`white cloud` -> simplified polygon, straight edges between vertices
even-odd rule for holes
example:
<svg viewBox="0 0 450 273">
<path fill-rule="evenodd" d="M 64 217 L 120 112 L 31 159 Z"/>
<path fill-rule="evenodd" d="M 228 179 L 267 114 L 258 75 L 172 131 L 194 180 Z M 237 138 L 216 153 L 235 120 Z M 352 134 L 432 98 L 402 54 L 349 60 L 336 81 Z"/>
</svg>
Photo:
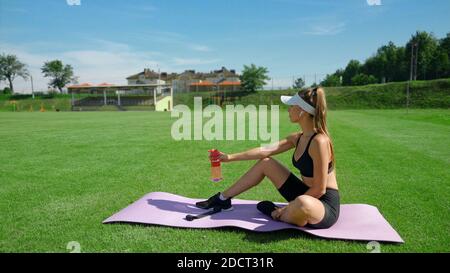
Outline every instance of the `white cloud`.
<svg viewBox="0 0 450 273">
<path fill-rule="evenodd" d="M 38 53 L 34 53 L 31 48 L 21 46 L 5 44 L 0 44 L 1 52 L 8 54 L 13 54 L 17 56 L 21 62 L 27 64 L 29 70 L 33 76 L 35 90 L 47 90 L 47 85 L 50 79 L 42 77 L 41 68 L 44 62 L 57 59 L 61 60 L 65 64 L 69 64 L 73 66 L 75 75 L 79 77 L 79 82 L 88 82 L 95 83 L 108 82 L 118 84 L 126 84 L 126 77 L 141 71 L 146 67 L 156 69 L 157 65 L 163 70 L 171 70 L 171 67 L 166 66 L 160 59 L 161 54 L 157 52 L 134 51 L 126 45 L 107 41 L 103 41 L 103 46 L 99 47 L 95 45 L 96 50 L 79 50 L 67 51 L 50 55 Z M 18 77 L 14 82 L 14 87 L 17 92 L 30 92 L 31 83 Z M 0 86 L 6 86 L 3 81 Z"/>
<path fill-rule="evenodd" d="M 65 64 L 69 64 L 73 66 L 75 75 L 79 77 L 79 83 L 88 82 L 96 84 L 106 82 L 117 84 L 126 84 L 126 77 L 139 72 L 146 68 L 157 70 L 172 72 L 180 72 L 186 69 L 192 69 L 202 65 L 213 64 L 220 62 L 220 59 L 208 59 L 196 57 L 190 58 L 177 58 L 161 52 L 137 50 L 126 44 L 106 40 L 96 39 L 92 39 L 86 41 L 89 46 L 87 50 L 68 50 L 55 53 L 45 53 L 37 52 L 34 44 L 22 45 L 0 43 L 1 53 L 12 54 L 16 55 L 22 63 L 27 64 L 29 70 L 33 76 L 34 88 L 37 92 L 47 90 L 49 79 L 42 77 L 41 68 L 45 62 L 57 59 L 61 60 Z M 31 89 L 31 83 L 18 77 L 14 82 L 14 87 L 16 92 L 28 93 Z M 0 89 L 7 85 L 5 82 L 1 82 Z M 207 50 L 198 45 L 200 50 Z"/>
<path fill-rule="evenodd" d="M 325 14 L 308 16 L 304 16 L 296 18 L 291 22 L 294 24 L 299 26 L 300 33 L 308 35 L 335 35 L 345 31 L 347 25 L 340 15 L 336 13 L 337 14 Z M 298 33 L 298 31 L 295 32 Z"/>
<path fill-rule="evenodd" d="M 341 23 L 333 24 L 328 24 L 320 23 L 316 25 L 311 26 L 309 31 L 304 31 L 303 34 L 314 35 L 335 35 L 340 33 L 344 31 L 345 30 L 346 24 L 342 22 Z"/>
<path fill-rule="evenodd" d="M 190 47 L 192 47 L 190 48 L 196 51 L 204 52 L 208 52 L 212 50 L 207 46 L 203 45 L 192 44 Z"/>
<path fill-rule="evenodd" d="M 182 34 L 176 32 L 162 31 L 144 31 L 146 32 L 134 33 L 128 33 L 128 36 L 132 36 L 133 39 L 154 43 L 156 42 L 161 44 L 174 45 L 183 49 L 188 49 L 199 52 L 209 52 L 214 50 L 206 45 L 194 43 L 190 42 L 188 37 Z"/>
<path fill-rule="evenodd" d="M 368 5 L 371 6 L 378 6 L 382 5 L 381 0 L 366 0 Z"/>
<path fill-rule="evenodd" d="M 0 43 L 1 53 L 16 55 L 21 62 L 26 64 L 29 71 L 33 77 L 34 84 L 35 90 L 47 90 L 46 80 L 42 77 L 40 67 L 45 62 L 50 59 L 44 55 L 40 55 L 31 53 L 16 45 L 9 45 Z M 27 91 L 31 89 L 31 84 L 30 80 L 25 81 L 21 78 L 17 78 L 13 81 L 15 92 Z M 7 82 L 0 82 L 0 88 L 7 86 Z"/>
</svg>

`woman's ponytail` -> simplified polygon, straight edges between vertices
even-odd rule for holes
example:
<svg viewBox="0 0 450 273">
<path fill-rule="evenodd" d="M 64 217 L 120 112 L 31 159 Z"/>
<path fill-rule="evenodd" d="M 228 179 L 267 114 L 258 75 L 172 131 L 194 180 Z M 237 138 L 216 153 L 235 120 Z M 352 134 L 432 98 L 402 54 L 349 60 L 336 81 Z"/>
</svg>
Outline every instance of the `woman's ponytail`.
<svg viewBox="0 0 450 273">
<path fill-rule="evenodd" d="M 309 94 L 310 94 L 310 100 L 315 108 L 315 114 L 313 118 L 315 128 L 317 132 L 327 135 L 330 141 L 331 155 L 333 163 L 333 166 L 335 166 L 334 150 L 332 140 L 327 128 L 327 108 L 325 91 L 322 87 L 318 87 L 311 90 Z"/>
</svg>

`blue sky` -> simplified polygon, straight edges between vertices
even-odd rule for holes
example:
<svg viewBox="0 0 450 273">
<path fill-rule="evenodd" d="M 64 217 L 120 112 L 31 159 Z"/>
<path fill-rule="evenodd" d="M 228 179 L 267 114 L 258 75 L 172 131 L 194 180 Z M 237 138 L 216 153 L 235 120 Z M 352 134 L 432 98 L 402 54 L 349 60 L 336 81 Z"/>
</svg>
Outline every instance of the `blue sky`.
<svg viewBox="0 0 450 273">
<path fill-rule="evenodd" d="M 346 65 L 350 59 L 364 60 L 376 51 L 378 47 L 390 41 L 402 46 L 416 30 L 432 32 L 440 39 L 450 32 L 450 0 L 347 0 L 343 1 L 331 0 L 302 1 L 298 0 L 165 0 L 159 1 L 147 0 L 80 0 L 80 5 L 67 5 L 78 0 L 0 0 L 0 52 L 15 54 L 28 65 L 34 77 L 36 89 L 46 90 L 48 80 L 43 78 L 39 69 L 46 60 L 59 59 L 73 66 L 81 82 L 124 84 L 127 76 L 142 71 L 144 67 L 171 72 L 181 72 L 188 68 L 206 72 L 223 66 L 240 72 L 245 64 L 253 63 L 267 67 L 276 87 L 291 84 L 293 77 L 306 75 L 307 83 L 312 83 L 315 73 L 319 79 Z M 15 81 L 18 92 L 28 90 L 30 83 L 19 79 Z"/>
</svg>

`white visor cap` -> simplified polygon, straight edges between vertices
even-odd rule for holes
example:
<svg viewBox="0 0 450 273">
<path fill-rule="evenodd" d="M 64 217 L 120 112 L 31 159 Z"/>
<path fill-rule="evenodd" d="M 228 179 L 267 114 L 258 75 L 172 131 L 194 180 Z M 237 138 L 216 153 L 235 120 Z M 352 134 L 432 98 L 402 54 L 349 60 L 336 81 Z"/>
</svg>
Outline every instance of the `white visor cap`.
<svg viewBox="0 0 450 273">
<path fill-rule="evenodd" d="M 304 100 L 297 94 L 293 95 L 295 96 L 281 96 L 281 100 L 284 104 L 289 105 L 296 105 L 300 107 L 305 111 L 312 115 L 315 115 L 315 108 L 309 104 Z"/>
</svg>

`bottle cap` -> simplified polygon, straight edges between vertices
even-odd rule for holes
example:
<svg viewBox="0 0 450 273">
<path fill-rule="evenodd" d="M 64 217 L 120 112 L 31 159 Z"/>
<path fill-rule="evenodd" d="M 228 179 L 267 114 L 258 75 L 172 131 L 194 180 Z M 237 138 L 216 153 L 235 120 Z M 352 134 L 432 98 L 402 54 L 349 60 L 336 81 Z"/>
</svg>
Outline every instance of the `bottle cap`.
<svg viewBox="0 0 450 273">
<path fill-rule="evenodd" d="M 219 151 L 216 149 L 212 149 L 207 151 L 209 152 L 211 157 L 210 162 L 211 160 L 211 166 L 220 166 L 220 151 Z"/>
</svg>

